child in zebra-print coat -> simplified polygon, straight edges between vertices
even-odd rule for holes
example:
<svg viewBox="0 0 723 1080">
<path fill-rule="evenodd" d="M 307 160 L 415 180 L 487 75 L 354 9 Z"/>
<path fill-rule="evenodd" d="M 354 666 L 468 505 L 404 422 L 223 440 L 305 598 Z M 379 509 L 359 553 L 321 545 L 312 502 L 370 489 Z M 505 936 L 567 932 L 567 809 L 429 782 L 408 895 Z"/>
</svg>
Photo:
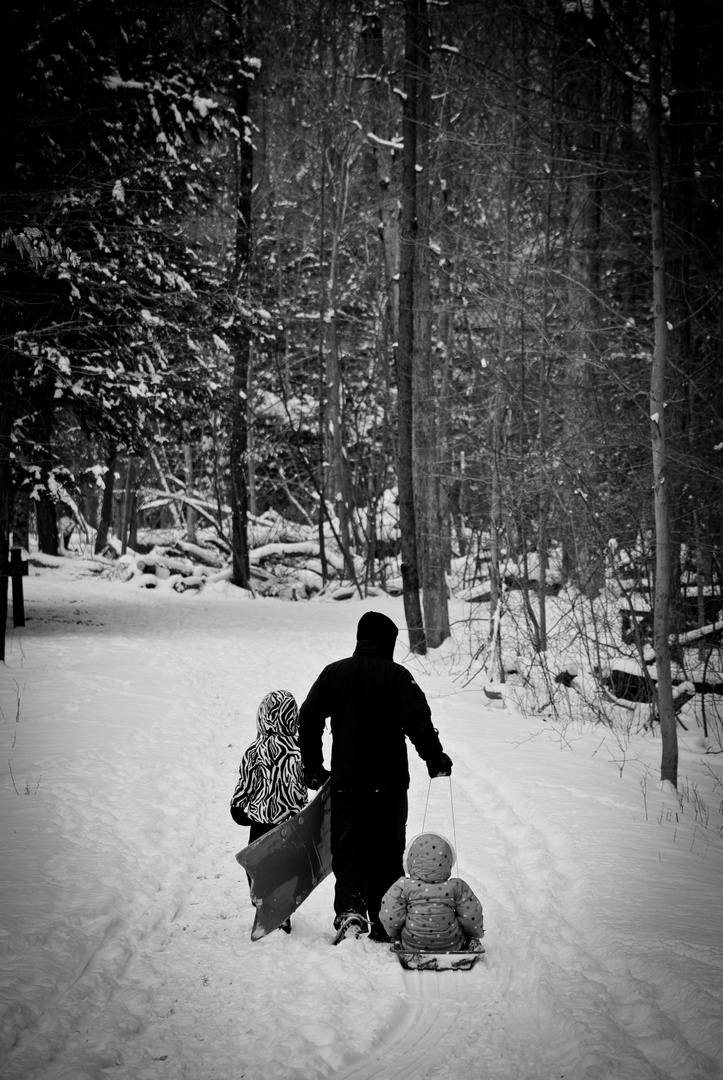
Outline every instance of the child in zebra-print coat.
<svg viewBox="0 0 723 1080">
<path fill-rule="evenodd" d="M 244 753 L 239 769 L 239 777 L 231 802 L 231 815 L 236 824 L 250 826 L 248 843 L 252 842 L 272 829 L 275 825 L 303 808 L 307 802 L 307 792 L 297 740 L 298 724 L 298 706 L 292 694 L 287 691 L 273 691 L 265 696 L 259 706 L 256 719 L 257 737 Z M 290 918 L 279 927 L 288 934 L 291 929 Z"/>
<path fill-rule="evenodd" d="M 239 777 L 231 802 L 231 815 L 237 824 L 250 826 L 249 843 L 257 839 L 287 817 L 303 808 L 307 802 L 307 792 L 297 739 L 298 725 L 298 706 L 292 694 L 287 691 L 277 690 L 267 694 L 259 705 L 256 719 L 257 737 L 244 753 L 239 768 Z"/>
</svg>

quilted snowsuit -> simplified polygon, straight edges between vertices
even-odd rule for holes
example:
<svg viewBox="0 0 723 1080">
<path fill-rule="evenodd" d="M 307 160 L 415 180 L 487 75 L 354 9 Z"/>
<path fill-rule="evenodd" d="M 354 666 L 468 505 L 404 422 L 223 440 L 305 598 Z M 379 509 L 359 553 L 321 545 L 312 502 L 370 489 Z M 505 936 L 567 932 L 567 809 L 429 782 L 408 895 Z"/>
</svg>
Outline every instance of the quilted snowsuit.
<svg viewBox="0 0 723 1080">
<path fill-rule="evenodd" d="M 445 952 L 463 949 L 469 938 L 482 938 L 484 931 L 482 906 L 468 884 L 461 879 L 449 877 L 456 857 L 452 845 L 441 835 L 425 832 L 411 841 L 406 854 L 407 876 L 399 878 L 383 896 L 380 918 L 391 940 L 401 940 L 402 948 L 410 951 Z"/>
</svg>

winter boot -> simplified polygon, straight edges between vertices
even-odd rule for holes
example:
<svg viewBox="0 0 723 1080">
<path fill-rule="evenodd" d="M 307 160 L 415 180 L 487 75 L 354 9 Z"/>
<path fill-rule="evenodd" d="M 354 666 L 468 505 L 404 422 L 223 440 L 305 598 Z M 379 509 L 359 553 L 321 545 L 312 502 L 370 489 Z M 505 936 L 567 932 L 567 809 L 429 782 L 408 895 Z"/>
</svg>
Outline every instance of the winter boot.
<svg viewBox="0 0 723 1080">
<path fill-rule="evenodd" d="M 365 917 L 356 912 L 350 912 L 342 916 L 338 916 L 334 924 L 337 932 L 332 944 L 336 945 L 346 938 L 357 938 L 369 932 L 369 924 Z"/>
</svg>

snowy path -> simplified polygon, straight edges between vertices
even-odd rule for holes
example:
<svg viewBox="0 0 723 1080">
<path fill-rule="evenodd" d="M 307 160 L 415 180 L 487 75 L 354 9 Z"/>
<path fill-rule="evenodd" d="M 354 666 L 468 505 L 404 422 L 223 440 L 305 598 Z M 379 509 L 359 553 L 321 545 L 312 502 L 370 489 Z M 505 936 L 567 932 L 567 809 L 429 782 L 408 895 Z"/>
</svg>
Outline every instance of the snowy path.
<svg viewBox="0 0 723 1080">
<path fill-rule="evenodd" d="M 246 840 L 227 812 L 239 758 L 252 736 L 256 704 L 269 689 L 283 686 L 302 699 L 320 665 L 349 648 L 362 606 L 165 598 L 114 590 L 112 609 L 98 582 L 89 582 L 63 626 L 52 594 L 34 609 L 47 620 L 14 639 L 3 690 L 2 756 L 13 768 L 13 786 L 3 777 L 4 848 L 0 863 L 3 908 L 0 1079 L 7 1080 L 310 1080 L 394 1080 L 457 1077 L 461 1080 L 711 1080 L 722 1075 L 723 959 L 719 915 L 704 908 L 720 887 L 720 849 L 701 859 L 682 851 L 671 830 L 650 824 L 649 855 L 632 836 L 645 822 L 637 776 L 624 780 L 590 751 L 598 740 L 581 733 L 574 752 L 538 723 L 481 705 L 479 693 L 459 693 L 446 671 L 420 666 L 416 675 L 430 698 L 445 746 L 454 758 L 454 820 L 461 872 L 482 899 L 488 928 L 485 959 L 470 973 L 406 973 L 385 948 L 362 939 L 331 948 L 331 880 L 324 883 L 295 916 L 293 933 L 250 942 L 252 914 L 244 878 L 233 856 Z M 446 781 L 433 783 L 425 825 L 452 834 L 451 807 Z M 409 835 L 421 829 L 428 784 L 424 767 L 412 763 Z M 683 856 L 700 887 L 695 903 L 679 896 L 680 877 L 666 862 Z"/>
</svg>

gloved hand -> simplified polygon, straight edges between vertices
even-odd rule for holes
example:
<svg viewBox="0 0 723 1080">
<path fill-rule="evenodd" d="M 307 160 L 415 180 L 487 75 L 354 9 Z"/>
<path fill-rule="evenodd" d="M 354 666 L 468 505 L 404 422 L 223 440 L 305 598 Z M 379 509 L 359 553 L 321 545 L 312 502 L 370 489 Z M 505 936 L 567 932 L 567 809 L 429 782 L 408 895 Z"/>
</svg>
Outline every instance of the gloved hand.
<svg viewBox="0 0 723 1080">
<path fill-rule="evenodd" d="M 250 826 L 254 824 L 254 822 L 247 814 L 243 807 L 231 803 L 230 811 L 233 819 L 238 826 Z"/>
<path fill-rule="evenodd" d="M 447 776 L 451 776 L 453 763 L 447 754 L 442 753 L 437 761 L 428 764 L 428 775 L 432 778 Z"/>
<path fill-rule="evenodd" d="M 319 790 L 331 775 L 329 771 L 322 767 L 321 766 L 320 770 L 312 775 L 305 772 L 304 780 L 307 788 L 314 790 Z"/>
</svg>

